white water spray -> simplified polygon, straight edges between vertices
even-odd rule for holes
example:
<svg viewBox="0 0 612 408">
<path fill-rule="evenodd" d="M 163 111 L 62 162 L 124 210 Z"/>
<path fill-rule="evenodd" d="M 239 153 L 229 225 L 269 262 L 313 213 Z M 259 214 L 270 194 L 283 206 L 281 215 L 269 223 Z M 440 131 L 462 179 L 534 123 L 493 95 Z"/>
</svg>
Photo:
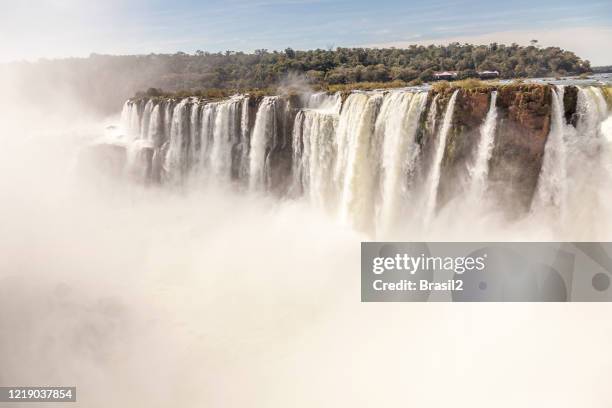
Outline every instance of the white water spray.
<svg viewBox="0 0 612 408">
<path fill-rule="evenodd" d="M 274 139 L 276 130 L 276 109 L 277 97 L 264 97 L 256 116 L 251 142 L 251 148 L 249 158 L 249 186 L 251 190 L 256 190 L 263 189 L 266 184 L 266 151 L 269 146 L 270 141 Z"/>
<path fill-rule="evenodd" d="M 377 234 L 386 234 L 397 221 L 400 214 L 409 202 L 409 183 L 412 178 L 416 161 L 420 150 L 415 138 L 420 116 L 426 104 L 427 94 L 423 92 L 414 94 L 402 92 L 388 94 L 384 100 L 375 125 L 377 137 L 383 140 L 381 171 L 381 195 L 377 217 Z"/>
<path fill-rule="evenodd" d="M 485 192 L 489 170 L 489 161 L 491 157 L 495 140 L 495 135 L 497 123 L 497 109 L 496 105 L 497 97 L 497 91 L 493 91 L 491 94 L 490 106 L 484 122 L 480 129 L 480 140 L 478 146 L 475 160 L 473 164 L 469 169 L 470 183 L 470 190 L 469 195 L 472 199 L 481 200 Z"/>
<path fill-rule="evenodd" d="M 554 208 L 559 212 L 562 219 L 565 218 L 567 197 L 567 148 L 565 138 L 566 127 L 564 113 L 564 87 L 560 86 L 552 91 L 552 118 L 551 129 L 546 143 L 542 167 L 540 174 L 536 191 L 532 205 L 532 212 L 542 211 L 550 208 Z"/>
<path fill-rule="evenodd" d="M 374 125 L 376 116 L 383 98 L 382 93 L 364 94 L 357 93 L 350 95 L 340 116 L 337 135 L 338 145 L 338 157 L 335 170 L 336 180 L 340 182 L 341 189 L 340 208 L 340 218 L 344 223 L 353 224 L 357 229 L 370 230 L 374 216 L 374 205 L 376 173 L 380 155 L 381 141 L 374 137 Z"/>
<path fill-rule="evenodd" d="M 443 122 L 438 134 L 435 154 L 427 184 L 424 219 L 423 217 L 425 228 L 429 225 L 435 213 L 437 204 L 437 198 L 443 159 L 446 146 L 446 141 L 451 128 L 456 99 L 459 91 L 455 90 L 449 101 L 444 114 Z"/>
</svg>

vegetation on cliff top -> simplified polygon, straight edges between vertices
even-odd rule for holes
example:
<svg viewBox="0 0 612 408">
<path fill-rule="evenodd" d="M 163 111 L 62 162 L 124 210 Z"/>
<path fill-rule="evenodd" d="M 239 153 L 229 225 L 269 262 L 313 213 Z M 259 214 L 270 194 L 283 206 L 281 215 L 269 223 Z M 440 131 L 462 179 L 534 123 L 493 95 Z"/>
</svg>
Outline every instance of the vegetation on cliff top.
<svg viewBox="0 0 612 408">
<path fill-rule="evenodd" d="M 236 94 L 248 94 L 257 100 L 263 96 L 278 95 L 297 95 L 305 90 L 301 87 L 286 86 L 288 87 L 270 87 L 262 89 L 243 89 L 239 90 L 225 89 L 213 89 L 193 91 L 166 92 L 152 87 L 145 92 L 138 92 L 132 100 L 147 99 L 164 99 L 173 98 L 180 99 L 190 97 L 195 97 L 210 101 L 224 99 Z M 434 94 L 442 94 L 441 102 L 445 102 L 455 90 L 459 89 L 471 94 L 478 93 L 489 94 L 491 90 L 506 91 L 514 92 L 518 91 L 522 93 L 540 92 L 551 85 L 535 83 L 527 83 L 521 80 L 517 80 L 505 83 L 493 80 L 484 81 L 470 78 L 451 82 L 445 81 L 434 82 L 431 88 Z M 393 81 L 391 82 L 370 82 L 350 84 L 319 86 L 311 87 L 310 91 L 324 91 L 330 93 L 340 92 L 344 99 L 353 91 L 358 90 L 364 91 L 391 89 L 421 85 L 420 81 L 405 82 L 401 81 Z M 603 87 L 604 94 L 608 100 L 612 96 L 612 91 L 607 87 Z"/>
<path fill-rule="evenodd" d="M 283 52 L 259 50 L 252 54 L 230 52 L 213 54 L 202 52 L 191 55 L 180 53 L 172 55 L 153 55 L 138 57 L 137 64 L 153 61 L 162 62 L 166 70 L 150 83 L 173 92 L 182 90 L 192 94 L 197 90 L 204 94 L 225 95 L 248 89 L 270 90 L 289 75 L 297 73 L 305 76 L 310 84 L 317 88 L 333 92 L 357 89 L 373 89 L 416 85 L 433 79 L 433 72 L 445 70 L 458 71 L 458 78 L 464 80 L 474 78 L 479 70 L 498 70 L 502 78 L 557 76 L 590 72 L 590 62 L 582 60 L 573 53 L 556 47 L 542 48 L 534 46 L 522 47 L 515 44 L 508 46 L 494 43 L 487 46 L 478 46 L 454 43 L 447 46 L 412 46 L 406 49 L 386 49 L 340 48 L 333 50 L 296 51 L 289 48 Z"/>
<path fill-rule="evenodd" d="M 14 64 L 31 92 L 33 99 L 44 98 L 48 83 L 61 84 L 76 95 L 105 110 L 112 111 L 126 99 L 141 91 L 153 87 L 173 93 L 182 91 L 192 94 L 197 91 L 209 95 L 219 97 L 243 90 L 256 89 L 264 91 L 277 85 L 293 73 L 305 77 L 312 86 L 331 90 L 362 87 L 366 89 L 374 84 L 410 84 L 431 80 L 434 72 L 446 70 L 458 71 L 459 79 L 474 77 L 478 70 L 498 70 L 502 78 L 553 76 L 584 73 L 591 70 L 589 62 L 581 59 L 573 53 L 556 47 L 542 48 L 534 46 L 525 47 L 514 44 L 508 46 L 494 43 L 489 45 L 474 45 L 454 43 L 446 46 L 411 46 L 405 49 L 338 48 L 334 50 L 295 51 L 289 48 L 284 51 L 257 50 L 253 53 L 234 52 L 210 53 L 199 51 L 192 55 L 186 53 L 115 56 L 92 54 L 89 58 L 54 60 L 41 60 L 36 63 L 23 62 Z M 48 96 L 54 96 L 51 88 Z"/>
<path fill-rule="evenodd" d="M 447 70 L 458 71 L 460 79 L 475 77 L 478 70 L 498 70 L 502 78 L 530 77 L 578 74 L 591 71 L 589 62 L 582 60 L 573 53 L 556 47 L 540 48 L 534 46 L 522 47 L 515 44 L 508 46 L 494 43 L 487 46 L 478 46 L 454 43 L 447 46 L 414 46 L 404 49 L 389 49 L 339 48 L 332 50 L 295 51 L 289 48 L 283 52 L 259 50 L 252 54 L 228 51 L 223 54 L 198 52 L 194 55 L 179 53 L 172 55 L 153 55 L 140 58 L 165 60 L 173 75 L 165 78 L 167 85 L 161 87 L 170 89 L 223 88 L 264 88 L 278 82 L 288 73 L 304 73 L 313 83 L 330 85 L 366 82 L 412 81 L 418 79 L 424 81 L 433 79 L 433 72 Z M 184 84 L 172 83 L 171 78 L 183 81 Z"/>
</svg>

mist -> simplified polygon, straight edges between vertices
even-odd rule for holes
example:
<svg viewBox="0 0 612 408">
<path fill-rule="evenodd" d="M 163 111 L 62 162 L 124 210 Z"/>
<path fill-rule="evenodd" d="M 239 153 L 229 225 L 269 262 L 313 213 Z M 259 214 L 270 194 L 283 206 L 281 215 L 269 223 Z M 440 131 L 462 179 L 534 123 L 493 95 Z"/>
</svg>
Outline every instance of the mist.
<svg viewBox="0 0 612 408">
<path fill-rule="evenodd" d="M 32 105 L 22 98 L 18 80 L 5 83 L 0 113 L 0 385 L 77 385 L 77 403 L 69 406 L 98 407 L 196 407 L 355 406 L 501 406 L 605 407 L 611 402 L 606 392 L 612 356 L 606 352 L 612 330 L 609 304 L 452 304 L 360 304 L 360 241 L 373 239 L 304 200 L 276 198 L 212 182 L 180 188 L 142 185 L 79 167 L 81 149 L 104 135 L 107 125 L 119 122 L 119 105 L 114 116 L 103 116 L 72 94 L 48 81 L 49 97 Z M 460 219 L 442 211 L 428 234 L 408 231 L 392 236 L 399 239 L 535 239 L 600 236 L 593 221 L 562 236 L 551 228 L 528 221 L 511 223 L 494 212 L 468 214 Z"/>
</svg>

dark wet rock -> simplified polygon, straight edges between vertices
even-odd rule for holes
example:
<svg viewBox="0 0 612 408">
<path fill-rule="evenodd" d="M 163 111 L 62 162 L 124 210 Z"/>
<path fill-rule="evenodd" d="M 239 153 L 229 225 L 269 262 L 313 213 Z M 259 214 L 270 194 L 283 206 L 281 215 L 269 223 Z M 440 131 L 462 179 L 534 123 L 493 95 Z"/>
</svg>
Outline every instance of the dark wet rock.
<svg viewBox="0 0 612 408">
<path fill-rule="evenodd" d="M 454 196 L 461 193 L 464 189 L 468 176 L 467 172 L 469 164 L 473 162 L 481 136 L 480 129 L 485 120 L 490 104 L 491 88 L 477 88 L 475 89 L 461 89 L 457 97 L 452 120 L 452 126 L 448 135 L 442 164 L 438 204 L 442 205 Z"/>
<path fill-rule="evenodd" d="M 490 189 L 498 196 L 511 215 L 522 213 L 529 208 L 536 186 L 542 164 L 544 149 L 550 126 L 552 93 L 550 85 L 530 84 L 511 84 L 500 86 L 486 86 L 466 89 L 453 87 L 430 91 L 428 103 L 438 94 L 438 112 L 435 129 L 426 129 L 424 118 L 418 134 L 419 142 L 423 151 L 423 162 L 432 163 L 434 146 L 436 145 L 445 110 L 453 93 L 459 89 L 454 110 L 451 129 L 448 135 L 442 165 L 437 205 L 442 206 L 447 202 L 465 191 L 469 167 L 474 161 L 480 139 L 480 127 L 484 123 L 489 108 L 492 91 L 497 90 L 498 94 L 497 101 L 498 119 L 492 156 L 490 161 L 489 180 Z M 424 164 L 422 169 L 425 174 L 429 171 L 430 164 Z M 570 90 L 568 100 L 574 98 L 575 91 Z M 571 106 L 566 113 L 571 117 L 573 114 Z"/>
<path fill-rule="evenodd" d="M 294 119 L 301 104 L 298 96 L 285 96 L 279 98 L 275 104 L 274 114 L 275 128 L 266 153 L 266 157 L 268 172 L 268 184 L 273 192 L 281 195 L 285 195 L 290 187 L 291 181 L 292 167 L 293 145 L 292 135 Z"/>
<path fill-rule="evenodd" d="M 536 187 L 542 163 L 545 145 L 550 128 L 552 92 L 550 85 L 513 85 L 500 87 L 498 96 L 499 116 L 495 142 L 491 160 L 489 177 L 490 187 L 503 204 L 510 210 L 510 214 L 516 215 L 528 210 Z"/>
<path fill-rule="evenodd" d="M 563 100 L 564 106 L 564 115 L 567 123 L 576 126 L 578 116 L 576 114 L 578 94 L 578 88 L 575 86 L 568 86 L 564 88 L 564 96 Z"/>
</svg>

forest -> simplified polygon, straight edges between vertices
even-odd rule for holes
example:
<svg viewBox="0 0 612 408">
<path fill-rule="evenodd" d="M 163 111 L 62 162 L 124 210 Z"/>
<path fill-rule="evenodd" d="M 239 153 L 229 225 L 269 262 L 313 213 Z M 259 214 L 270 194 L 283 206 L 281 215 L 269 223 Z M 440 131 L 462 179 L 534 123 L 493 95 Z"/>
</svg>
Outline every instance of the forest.
<svg viewBox="0 0 612 408">
<path fill-rule="evenodd" d="M 445 70 L 458 71 L 458 79 L 475 77 L 478 70 L 498 70 L 502 78 L 517 78 L 551 76 L 577 75 L 590 72 L 590 63 L 571 52 L 557 47 L 540 48 L 534 40 L 530 46 L 508 45 L 499 44 L 477 45 L 453 43 L 445 46 L 427 46 L 413 45 L 407 48 L 351 48 L 321 49 L 302 51 L 289 48 L 283 51 L 257 50 L 251 53 L 229 51 L 214 53 L 198 51 L 192 54 L 185 53 L 113 56 L 93 54 L 88 57 L 53 60 L 40 60 L 34 63 L 22 62 L 7 64 L 16 69 L 35 97 L 43 96 L 46 83 L 60 84 L 76 93 L 81 93 L 103 110 L 116 109 L 117 104 L 140 91 L 152 88 L 166 92 L 219 92 L 223 94 L 234 91 L 270 88 L 276 86 L 291 75 L 298 76 L 313 86 L 337 86 L 370 82 L 382 83 L 393 82 L 414 84 L 432 80 L 434 72 Z"/>
<path fill-rule="evenodd" d="M 155 84 L 167 90 L 218 88 L 244 89 L 249 88 L 265 88 L 277 83 L 289 73 L 303 73 L 312 83 L 343 84 L 364 82 L 411 81 L 415 80 L 428 81 L 433 79 L 434 72 L 447 70 L 458 71 L 460 79 L 478 76 L 476 72 L 480 70 L 498 70 L 502 78 L 560 76 L 590 72 L 590 63 L 581 59 L 572 52 L 555 47 L 541 48 L 536 46 L 522 47 L 515 44 L 508 46 L 497 44 L 482 46 L 455 43 L 447 46 L 412 46 L 406 49 L 348 48 L 338 48 L 334 50 L 322 50 L 298 51 L 288 48 L 284 51 L 257 50 L 253 53 L 234 52 L 210 53 L 199 51 L 192 55 L 179 52 L 173 55 L 148 55 L 125 61 L 144 68 L 151 62 L 155 65 L 160 64 L 166 68 L 157 79 Z"/>
</svg>

